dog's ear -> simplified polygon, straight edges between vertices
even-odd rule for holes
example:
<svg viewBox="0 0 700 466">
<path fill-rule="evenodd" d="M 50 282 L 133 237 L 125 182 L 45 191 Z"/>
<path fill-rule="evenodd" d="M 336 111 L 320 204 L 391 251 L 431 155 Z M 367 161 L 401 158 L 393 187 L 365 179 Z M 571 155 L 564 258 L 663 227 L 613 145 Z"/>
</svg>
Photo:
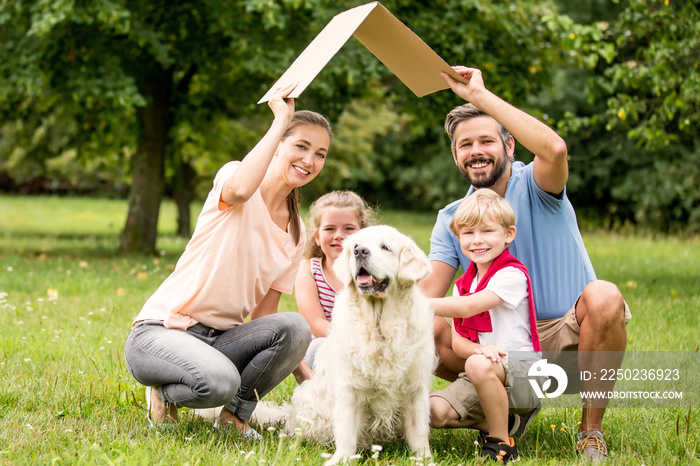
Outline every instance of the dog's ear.
<svg viewBox="0 0 700 466">
<path fill-rule="evenodd" d="M 425 253 L 416 245 L 412 243 L 406 246 L 401 250 L 399 258 L 399 265 L 398 280 L 401 285 L 406 286 L 410 285 L 429 275 L 431 271 L 430 263 Z"/>
<path fill-rule="evenodd" d="M 352 282 L 353 278 L 350 269 L 350 257 L 352 254 L 352 246 L 348 240 L 346 239 L 343 244 L 343 248 L 341 253 L 334 262 L 333 266 L 333 270 L 337 278 L 342 282 L 344 286 L 349 286 Z"/>
</svg>

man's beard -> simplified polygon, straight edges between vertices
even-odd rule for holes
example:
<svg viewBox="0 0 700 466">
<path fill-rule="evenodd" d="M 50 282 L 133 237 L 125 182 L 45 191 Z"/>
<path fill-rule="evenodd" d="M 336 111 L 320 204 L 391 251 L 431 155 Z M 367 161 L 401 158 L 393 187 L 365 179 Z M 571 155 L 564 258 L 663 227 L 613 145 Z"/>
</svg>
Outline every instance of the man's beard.
<svg viewBox="0 0 700 466">
<path fill-rule="evenodd" d="M 467 166 L 459 166 L 460 175 L 476 189 L 483 188 L 488 188 L 494 186 L 501 178 L 505 174 L 507 167 L 507 160 L 504 156 L 503 158 L 493 161 L 493 167 L 489 175 L 484 177 L 480 176 L 475 178 L 471 177 Z M 469 164 L 477 162 L 492 162 L 489 158 L 482 157 L 471 159 L 467 162 Z"/>
</svg>

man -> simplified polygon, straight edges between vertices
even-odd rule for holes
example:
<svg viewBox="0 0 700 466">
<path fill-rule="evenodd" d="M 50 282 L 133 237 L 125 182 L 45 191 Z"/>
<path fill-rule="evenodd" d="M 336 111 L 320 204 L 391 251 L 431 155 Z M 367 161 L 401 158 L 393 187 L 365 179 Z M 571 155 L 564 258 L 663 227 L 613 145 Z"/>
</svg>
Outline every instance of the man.
<svg viewBox="0 0 700 466">
<path fill-rule="evenodd" d="M 578 367 L 592 367 L 591 352 L 624 352 L 626 345 L 626 323 L 631 316 L 619 290 L 613 283 L 597 280 L 577 226 L 575 214 L 565 192 L 568 175 L 567 149 L 564 141 L 550 128 L 535 118 L 512 106 L 488 90 L 478 69 L 460 66 L 454 68 L 468 83 L 461 83 L 442 73 L 454 92 L 470 103 L 453 109 L 447 117 L 445 127 L 450 137 L 453 157 L 459 171 L 470 184 L 469 195 L 476 189 L 491 189 L 508 200 L 515 209 L 518 236 L 511 246 L 511 253 L 529 269 L 538 320 L 538 331 L 543 351 L 564 351 L 579 350 Z M 457 238 L 449 231 L 449 223 L 460 201 L 456 201 L 440 211 L 432 234 L 430 257 L 434 272 L 423 282 L 423 289 L 429 297 L 441 297 L 446 294 L 460 265 L 464 271 L 469 262 L 461 252 Z M 588 460 L 605 461 L 608 447 L 602 437 L 602 423 L 605 407 L 592 407 L 585 400 L 577 443 L 578 450 Z M 435 336 L 440 362 L 435 374 L 447 380 L 455 380 L 464 369 L 464 361 L 451 350 L 450 324 L 443 318 L 435 318 Z M 527 165 L 514 161 L 514 138 L 535 155 L 534 161 Z M 614 382 L 584 381 L 584 390 L 611 390 Z"/>
</svg>

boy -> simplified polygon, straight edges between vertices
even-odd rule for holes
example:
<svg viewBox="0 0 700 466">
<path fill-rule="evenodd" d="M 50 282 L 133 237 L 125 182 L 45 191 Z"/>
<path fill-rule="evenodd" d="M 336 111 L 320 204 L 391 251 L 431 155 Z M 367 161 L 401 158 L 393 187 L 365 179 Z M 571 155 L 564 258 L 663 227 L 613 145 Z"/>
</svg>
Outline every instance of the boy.
<svg viewBox="0 0 700 466">
<path fill-rule="evenodd" d="M 488 433 L 482 445 L 481 455 L 506 463 L 518 457 L 515 441 L 510 435 L 524 430 L 522 423 L 528 424 L 539 409 L 539 401 L 527 382 L 528 362 L 507 359 L 508 351 L 529 352 L 534 358 L 540 349 L 533 298 L 527 269 L 507 251 L 516 234 L 515 215 L 507 201 L 490 189 L 478 189 L 460 204 L 449 227 L 458 238 L 462 251 L 471 261 L 465 273 L 455 283 L 459 296 L 430 299 L 436 315 L 453 319 L 452 334 L 452 346 L 455 353 L 466 359 L 464 371 L 455 382 L 443 390 L 431 393 L 431 426 L 436 428 L 451 427 L 471 427 Z M 509 413 L 509 404 L 512 411 L 518 414 L 524 410 L 530 416 L 516 416 Z"/>
</svg>

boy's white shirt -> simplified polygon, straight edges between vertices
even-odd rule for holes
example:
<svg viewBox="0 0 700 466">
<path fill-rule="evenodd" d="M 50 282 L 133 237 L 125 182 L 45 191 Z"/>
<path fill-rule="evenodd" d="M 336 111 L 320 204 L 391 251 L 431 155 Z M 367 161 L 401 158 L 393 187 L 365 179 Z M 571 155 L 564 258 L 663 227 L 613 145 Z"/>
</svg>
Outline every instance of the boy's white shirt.
<svg viewBox="0 0 700 466">
<path fill-rule="evenodd" d="M 534 351 L 530 332 L 527 278 L 524 273 L 513 267 L 505 267 L 494 274 L 489 281 L 485 289 L 490 290 L 502 299 L 503 303 L 489 311 L 492 327 L 492 332 L 479 332 L 479 344 L 488 345 L 494 346 L 506 352 L 515 351 Z M 470 293 L 474 292 L 477 286 L 479 278 L 477 275 L 471 285 Z M 453 295 L 459 295 L 456 286 L 453 291 Z"/>
</svg>

